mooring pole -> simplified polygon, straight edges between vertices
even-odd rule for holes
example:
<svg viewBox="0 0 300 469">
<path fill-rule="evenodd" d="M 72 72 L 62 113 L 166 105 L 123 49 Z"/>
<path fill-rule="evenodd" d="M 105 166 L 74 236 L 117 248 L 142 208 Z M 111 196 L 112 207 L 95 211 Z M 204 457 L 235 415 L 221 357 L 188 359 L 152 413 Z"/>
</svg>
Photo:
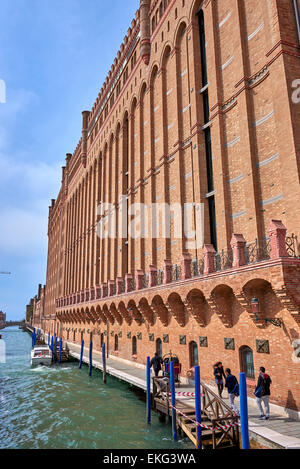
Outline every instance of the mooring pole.
<svg viewBox="0 0 300 469">
<path fill-rule="evenodd" d="M 83 368 L 82 367 L 83 356 L 84 346 L 84 340 L 82 340 L 81 343 L 81 349 L 80 358 L 79 369 Z"/>
<path fill-rule="evenodd" d="M 57 361 L 57 337 L 55 333 L 55 338 L 54 347 L 55 351 L 54 349 L 55 354 L 54 352 L 54 359 L 56 363 Z"/>
<path fill-rule="evenodd" d="M 195 398 L 196 414 L 197 430 L 196 428 L 197 434 L 197 449 L 202 449 L 202 429 L 200 425 L 201 423 L 201 397 L 200 376 L 200 368 L 199 366 L 195 366 L 195 375 L 194 373 L 195 381 Z"/>
<path fill-rule="evenodd" d="M 147 423 L 150 424 L 151 422 L 151 379 L 151 375 L 150 358 L 148 355 L 147 360 L 146 370 L 147 390 Z"/>
<path fill-rule="evenodd" d="M 50 344 L 50 332 L 48 332 L 48 347 Z"/>
<path fill-rule="evenodd" d="M 106 358 L 105 347 L 105 343 L 103 343 L 102 348 L 102 355 L 103 371 L 103 382 L 105 385 L 106 381 Z"/>
<path fill-rule="evenodd" d="M 32 348 L 34 348 L 34 331 L 32 334 Z"/>
<path fill-rule="evenodd" d="M 93 345 L 92 341 L 90 341 L 89 356 L 89 376 L 93 375 L 92 374 L 92 349 Z"/>
<path fill-rule="evenodd" d="M 249 438 L 248 415 L 247 395 L 246 376 L 244 371 L 239 374 L 239 381 L 240 403 L 240 417 L 241 431 L 242 449 L 249 449 L 250 447 Z"/>
<path fill-rule="evenodd" d="M 52 352 L 52 359 L 53 357 L 53 351 L 54 345 L 53 340 L 53 336 L 51 336 L 51 344 L 50 348 Z"/>
<path fill-rule="evenodd" d="M 60 338 L 59 347 L 59 364 L 61 364 L 61 360 L 62 346 L 62 338 Z"/>
<path fill-rule="evenodd" d="M 172 424 L 173 440 L 177 440 L 176 421 L 176 414 L 175 407 L 176 403 L 175 398 L 175 378 L 174 367 L 174 363 L 172 360 L 170 363 L 170 388 L 171 394 L 172 414 Z"/>
</svg>

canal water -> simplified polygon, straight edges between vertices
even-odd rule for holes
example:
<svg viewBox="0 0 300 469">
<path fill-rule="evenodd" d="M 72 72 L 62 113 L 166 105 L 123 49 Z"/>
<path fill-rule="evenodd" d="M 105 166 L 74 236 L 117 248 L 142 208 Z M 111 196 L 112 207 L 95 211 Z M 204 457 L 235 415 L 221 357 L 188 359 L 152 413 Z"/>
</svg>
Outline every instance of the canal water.
<svg viewBox="0 0 300 469">
<path fill-rule="evenodd" d="M 30 368 L 31 335 L 15 327 L 1 330 L 2 337 L 6 350 L 6 363 L 0 358 L 0 448 L 26 449 L 30 448 L 41 449 L 59 448 L 102 449 L 189 449 L 194 447 L 188 438 L 182 438 L 173 443 L 171 425 L 160 423 L 156 413 L 152 413 L 152 423 L 149 427 L 146 422 L 146 406 L 129 385 L 107 375 L 107 384 L 103 385 L 101 372 L 93 369 L 93 377 L 88 377 L 88 368 L 85 364 L 79 371 L 77 361 L 60 366 Z"/>
</svg>

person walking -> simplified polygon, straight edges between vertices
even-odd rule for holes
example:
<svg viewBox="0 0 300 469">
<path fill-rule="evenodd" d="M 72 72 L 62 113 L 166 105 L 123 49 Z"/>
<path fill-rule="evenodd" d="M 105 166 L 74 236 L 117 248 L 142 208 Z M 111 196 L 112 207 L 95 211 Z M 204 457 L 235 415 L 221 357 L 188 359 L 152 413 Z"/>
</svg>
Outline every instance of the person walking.
<svg viewBox="0 0 300 469">
<path fill-rule="evenodd" d="M 215 382 L 217 385 L 220 398 L 222 398 L 223 386 L 224 388 L 223 377 L 226 379 L 226 376 L 223 369 L 222 362 L 218 361 L 214 366 L 214 370 Z"/>
<path fill-rule="evenodd" d="M 156 351 L 155 354 L 153 358 L 151 359 L 150 363 L 150 367 L 151 369 L 152 365 L 155 373 L 155 377 L 157 377 L 161 368 L 162 363 L 163 365 L 163 361 L 162 359 Z"/>
<path fill-rule="evenodd" d="M 268 420 L 270 412 L 269 407 L 270 386 L 272 382 L 270 376 L 265 373 L 265 367 L 260 367 L 259 371 L 260 371 L 258 378 L 257 385 L 254 392 L 259 411 L 260 411 L 260 415 L 259 419 L 263 419 Z M 264 414 L 262 403 L 264 403 L 265 412 Z"/>
<path fill-rule="evenodd" d="M 231 374 L 231 370 L 227 367 L 225 371 L 226 375 L 225 386 L 227 388 L 228 392 L 229 399 L 230 405 L 233 410 L 236 414 L 238 416 L 240 416 L 239 411 L 234 402 L 235 397 L 239 396 L 239 386 L 237 378 L 233 375 Z"/>
</svg>

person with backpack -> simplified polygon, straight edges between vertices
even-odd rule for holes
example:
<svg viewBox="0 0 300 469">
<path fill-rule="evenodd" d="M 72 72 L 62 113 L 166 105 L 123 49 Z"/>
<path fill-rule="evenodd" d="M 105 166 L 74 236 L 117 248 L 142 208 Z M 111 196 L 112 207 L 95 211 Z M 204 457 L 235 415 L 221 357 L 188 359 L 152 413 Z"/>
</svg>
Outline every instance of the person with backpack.
<svg viewBox="0 0 300 469">
<path fill-rule="evenodd" d="M 163 364 L 163 360 L 162 359 L 156 351 L 155 354 L 153 358 L 151 359 L 150 366 L 151 369 L 152 365 L 155 373 L 155 377 L 158 377 L 158 374 L 161 369 L 161 365 Z"/>
<path fill-rule="evenodd" d="M 222 362 L 218 361 L 214 366 L 214 370 L 215 382 L 217 385 L 220 398 L 222 398 L 222 393 L 224 384 L 223 381 L 223 376 L 226 380 L 226 376 L 223 369 Z"/>
<path fill-rule="evenodd" d="M 270 384 L 272 383 L 271 379 L 269 375 L 265 373 L 265 368 L 260 366 L 260 372 L 258 378 L 257 385 L 254 392 L 259 411 L 260 411 L 260 415 L 259 419 L 263 419 L 268 420 L 270 412 L 269 409 Z M 262 406 L 262 402 L 264 403 L 265 413 L 264 412 Z"/>
<path fill-rule="evenodd" d="M 227 388 L 228 392 L 229 399 L 230 405 L 232 409 L 236 414 L 238 416 L 240 415 L 239 411 L 234 402 L 235 397 L 239 397 L 239 386 L 237 378 L 233 375 L 232 376 L 231 371 L 228 367 L 225 371 L 226 375 L 225 386 Z"/>
</svg>

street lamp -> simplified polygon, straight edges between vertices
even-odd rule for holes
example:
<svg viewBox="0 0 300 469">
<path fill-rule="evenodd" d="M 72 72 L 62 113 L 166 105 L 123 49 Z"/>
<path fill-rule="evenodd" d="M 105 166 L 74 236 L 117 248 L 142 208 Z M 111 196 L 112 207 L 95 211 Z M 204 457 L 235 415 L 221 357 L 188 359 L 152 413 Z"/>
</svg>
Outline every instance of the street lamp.
<svg viewBox="0 0 300 469">
<path fill-rule="evenodd" d="M 275 326 L 277 327 L 281 327 L 283 323 L 283 322 L 281 318 L 268 318 L 260 317 L 261 313 L 260 308 L 260 302 L 258 298 L 254 297 L 251 300 L 251 306 L 252 312 L 253 314 L 254 312 L 256 321 L 263 320 L 265 321 L 265 323 L 269 322 Z"/>
</svg>

